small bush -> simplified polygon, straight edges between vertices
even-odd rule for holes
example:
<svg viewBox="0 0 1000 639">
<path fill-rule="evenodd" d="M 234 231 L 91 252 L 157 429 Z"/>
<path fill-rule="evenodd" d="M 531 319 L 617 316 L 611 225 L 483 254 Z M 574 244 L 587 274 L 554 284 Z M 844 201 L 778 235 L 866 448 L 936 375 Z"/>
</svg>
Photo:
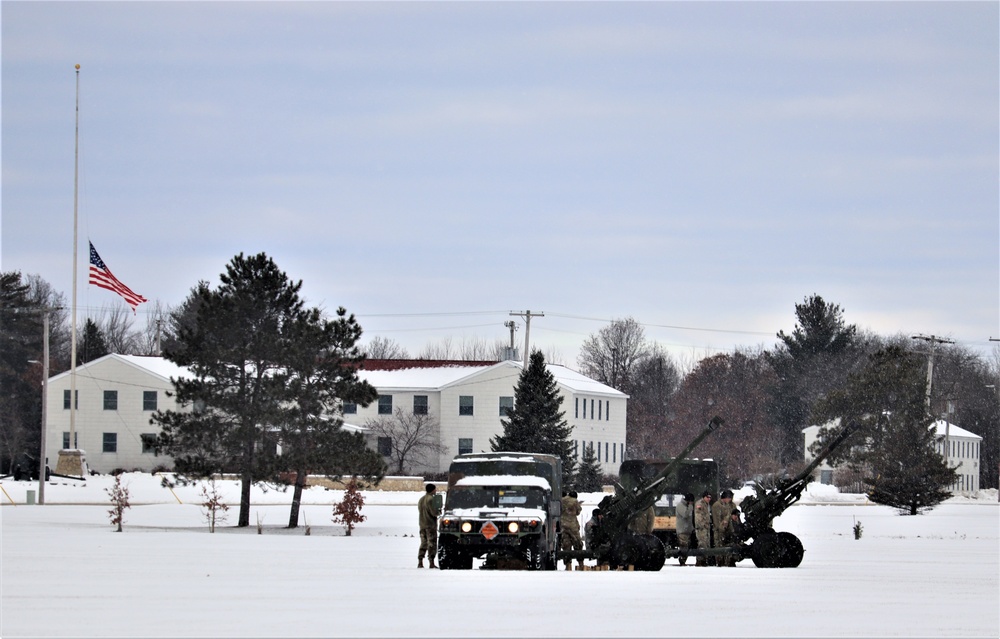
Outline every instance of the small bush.
<svg viewBox="0 0 1000 639">
<path fill-rule="evenodd" d="M 205 510 L 205 517 L 210 529 L 210 533 L 214 533 L 217 521 L 220 523 L 225 521 L 227 516 L 226 514 L 229 509 L 228 505 L 224 503 L 213 478 L 209 482 L 207 486 L 203 485 L 201 494 L 204 499 L 201 505 Z"/>
<path fill-rule="evenodd" d="M 110 495 L 112 507 L 108 512 L 112 526 L 117 526 L 116 532 L 122 532 L 122 525 L 124 522 L 124 510 L 130 508 L 129 498 L 130 496 L 127 486 L 121 485 L 121 479 L 120 474 L 115 476 L 115 482 L 113 486 L 104 490 Z"/>
<path fill-rule="evenodd" d="M 359 491 L 356 479 L 352 478 L 348 484 L 342 501 L 334 505 L 332 522 L 337 523 L 341 523 L 347 526 L 346 536 L 351 536 L 352 531 L 356 524 L 365 521 L 366 517 L 360 512 L 364 504 L 364 495 Z"/>
<path fill-rule="evenodd" d="M 862 536 L 863 528 L 861 522 L 855 521 L 853 528 L 854 538 L 858 541 Z"/>
</svg>

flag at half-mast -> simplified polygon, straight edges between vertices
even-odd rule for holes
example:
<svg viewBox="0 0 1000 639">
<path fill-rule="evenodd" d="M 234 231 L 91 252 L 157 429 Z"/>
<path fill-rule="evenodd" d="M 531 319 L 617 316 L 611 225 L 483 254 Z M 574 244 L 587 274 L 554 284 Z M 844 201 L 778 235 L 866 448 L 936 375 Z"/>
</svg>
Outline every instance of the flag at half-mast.
<svg viewBox="0 0 1000 639">
<path fill-rule="evenodd" d="M 120 295 L 132 309 L 134 313 L 138 305 L 148 301 L 146 298 L 134 292 L 115 277 L 99 255 L 91 242 L 90 247 L 90 258 L 89 283 L 114 292 Z"/>
</svg>

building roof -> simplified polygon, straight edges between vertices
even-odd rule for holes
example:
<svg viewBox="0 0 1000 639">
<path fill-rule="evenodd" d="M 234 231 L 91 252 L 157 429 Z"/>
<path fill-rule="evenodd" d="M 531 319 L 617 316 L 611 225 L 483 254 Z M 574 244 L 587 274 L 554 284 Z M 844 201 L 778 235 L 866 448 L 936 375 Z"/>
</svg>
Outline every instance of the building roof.
<svg viewBox="0 0 1000 639">
<path fill-rule="evenodd" d="M 519 374 L 523 367 L 522 362 L 511 360 L 496 362 L 474 362 L 459 360 L 370 360 L 359 373 L 361 377 L 377 388 L 389 390 L 439 390 L 465 382 L 471 378 L 490 370 L 515 369 Z M 627 395 L 611 387 L 591 379 L 562 365 L 546 364 L 557 383 L 574 392 L 627 399 Z"/>
<path fill-rule="evenodd" d="M 949 424 L 944 420 L 937 420 L 931 425 L 935 430 L 936 435 L 943 438 L 946 433 L 946 428 L 949 437 L 960 437 L 977 440 L 981 440 L 982 437 L 953 424 Z"/>
<path fill-rule="evenodd" d="M 465 381 L 489 370 L 515 369 L 519 372 L 524 367 L 520 361 L 419 360 L 366 360 L 364 366 L 359 372 L 359 376 L 377 388 L 385 390 L 440 390 Z M 189 370 L 161 357 L 110 354 L 77 367 L 77 374 L 86 374 L 86 370 L 110 359 L 116 359 L 165 380 L 190 377 Z M 548 369 L 559 384 L 574 392 L 609 397 L 628 398 L 625 394 L 561 365 L 547 364 Z M 69 374 L 67 371 L 51 378 L 53 381 Z"/>
<path fill-rule="evenodd" d="M 178 365 L 162 357 L 150 356 L 122 355 L 112 353 L 91 361 L 77 365 L 77 375 L 87 376 L 89 370 L 109 361 L 116 360 L 160 378 L 164 381 L 168 381 L 172 378 L 186 378 L 191 376 L 187 368 Z M 50 378 L 50 382 L 69 376 L 72 371 L 68 370 Z"/>
</svg>

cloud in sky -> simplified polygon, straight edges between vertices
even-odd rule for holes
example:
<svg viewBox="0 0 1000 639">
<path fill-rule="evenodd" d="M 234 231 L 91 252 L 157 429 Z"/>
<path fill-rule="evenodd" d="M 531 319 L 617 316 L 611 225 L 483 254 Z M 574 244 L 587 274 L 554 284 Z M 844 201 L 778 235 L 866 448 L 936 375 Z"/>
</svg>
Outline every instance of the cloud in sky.
<svg viewBox="0 0 1000 639">
<path fill-rule="evenodd" d="M 994 3 L 50 3 L 4 2 L 2 9 L 3 269 L 39 274 L 68 296 L 71 286 L 74 64 L 81 63 L 80 242 L 90 236 L 120 279 L 147 297 L 175 306 L 199 280 L 214 281 L 234 254 L 265 252 L 303 286 L 309 302 L 354 311 L 368 332 L 400 340 L 414 355 L 427 342 L 450 336 L 505 339 L 509 309 L 547 312 L 532 328 L 533 343 L 558 350 L 573 364 L 579 343 L 609 318 L 634 316 L 675 353 L 773 343 L 774 333 L 794 326 L 794 305 L 815 292 L 844 308 L 846 320 L 880 333 L 936 333 L 986 351 L 988 337 L 1000 335 L 1000 259 L 998 6 Z M 113 301 L 80 280 L 81 305 L 91 309 Z"/>
</svg>

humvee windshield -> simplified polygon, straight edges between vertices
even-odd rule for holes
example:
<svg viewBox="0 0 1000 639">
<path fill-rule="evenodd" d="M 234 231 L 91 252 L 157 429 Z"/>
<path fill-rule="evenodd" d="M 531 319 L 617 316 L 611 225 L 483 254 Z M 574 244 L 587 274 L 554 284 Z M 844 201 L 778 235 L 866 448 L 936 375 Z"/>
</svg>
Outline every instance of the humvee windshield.
<svg viewBox="0 0 1000 639">
<path fill-rule="evenodd" d="M 532 460 L 508 459 L 477 459 L 457 461 L 452 463 L 449 470 L 449 485 L 466 476 L 502 476 L 506 475 L 519 476 L 533 476 L 545 478 L 550 484 L 554 486 L 553 467 L 546 463 Z"/>
<path fill-rule="evenodd" d="M 546 504 L 546 492 L 538 487 L 476 486 L 455 486 L 447 491 L 447 509 L 476 508 L 525 508 L 544 509 Z"/>
</svg>

